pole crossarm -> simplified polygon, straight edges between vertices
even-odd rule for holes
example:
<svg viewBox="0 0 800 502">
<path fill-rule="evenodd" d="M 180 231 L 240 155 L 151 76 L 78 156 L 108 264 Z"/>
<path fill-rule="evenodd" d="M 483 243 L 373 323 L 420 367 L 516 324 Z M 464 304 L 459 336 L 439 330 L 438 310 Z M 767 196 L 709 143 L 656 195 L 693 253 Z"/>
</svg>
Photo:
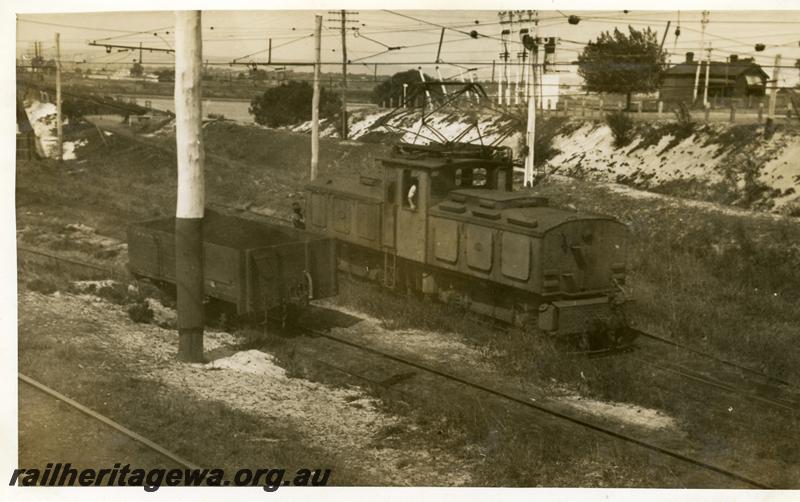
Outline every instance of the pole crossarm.
<svg viewBox="0 0 800 502">
<path fill-rule="evenodd" d="M 169 49 L 152 47 L 148 47 L 134 46 L 113 44 L 97 43 L 95 40 L 86 44 L 93 46 L 105 47 L 108 52 L 112 49 L 141 50 L 151 52 L 156 52 L 175 53 L 174 49 Z"/>
</svg>

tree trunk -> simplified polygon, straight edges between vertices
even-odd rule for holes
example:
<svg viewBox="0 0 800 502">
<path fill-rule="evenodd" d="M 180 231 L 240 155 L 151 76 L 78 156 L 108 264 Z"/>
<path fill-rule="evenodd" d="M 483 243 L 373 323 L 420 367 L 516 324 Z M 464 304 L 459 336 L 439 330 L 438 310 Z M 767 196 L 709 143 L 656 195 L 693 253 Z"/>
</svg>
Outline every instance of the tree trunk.
<svg viewBox="0 0 800 502">
<path fill-rule="evenodd" d="M 631 111 L 632 99 L 632 92 L 631 94 L 630 92 L 626 94 L 626 111 L 630 112 Z"/>
</svg>

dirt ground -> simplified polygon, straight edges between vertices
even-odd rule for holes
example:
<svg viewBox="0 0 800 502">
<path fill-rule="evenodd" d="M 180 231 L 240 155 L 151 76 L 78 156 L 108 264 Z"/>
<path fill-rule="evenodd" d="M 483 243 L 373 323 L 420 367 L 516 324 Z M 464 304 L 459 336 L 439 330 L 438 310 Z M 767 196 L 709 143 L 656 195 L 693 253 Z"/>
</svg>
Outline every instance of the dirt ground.
<svg viewBox="0 0 800 502">
<path fill-rule="evenodd" d="M 208 330 L 205 337 L 207 353 L 229 354 L 202 365 L 176 363 L 176 332 L 148 324 L 134 323 L 122 307 L 91 295 L 76 295 L 57 292 L 50 295 L 28 292 L 20 295 L 20 324 L 24 347 L 51 342 L 48 327 L 59 325 L 61 342 L 71 352 L 102 354 L 113 352 L 118 360 L 114 363 L 100 362 L 101 367 L 107 365 L 117 378 L 145 381 L 159 388 L 174 389 L 187 398 L 199 402 L 216 402 L 231 410 L 260 417 L 292 431 L 266 429 L 245 440 L 279 446 L 299 437 L 320 449 L 326 458 L 335 458 L 348 470 L 362 473 L 362 479 L 389 485 L 430 485 L 459 486 L 469 483 L 469 471 L 463 458 L 457 458 L 436 448 L 422 448 L 423 441 L 415 440 L 406 419 L 383 412 L 375 400 L 356 387 L 338 387 L 287 376 L 285 371 L 270 354 L 256 350 L 236 351 L 242 340 L 225 332 Z M 405 430 L 406 441 L 385 443 L 380 440 L 390 430 Z M 120 397 L 103 391 L 104 385 L 98 381 L 98 387 L 87 391 L 102 394 L 103 404 Z M 28 418 L 27 402 L 23 402 L 21 420 Z M 36 354 L 26 351 L 22 360 L 38 359 Z M 82 320 L 79 324 L 72 322 L 76 315 Z M 83 363 L 78 363 L 78 372 L 84 369 Z M 357 450 L 359 455 L 348 455 Z"/>
</svg>

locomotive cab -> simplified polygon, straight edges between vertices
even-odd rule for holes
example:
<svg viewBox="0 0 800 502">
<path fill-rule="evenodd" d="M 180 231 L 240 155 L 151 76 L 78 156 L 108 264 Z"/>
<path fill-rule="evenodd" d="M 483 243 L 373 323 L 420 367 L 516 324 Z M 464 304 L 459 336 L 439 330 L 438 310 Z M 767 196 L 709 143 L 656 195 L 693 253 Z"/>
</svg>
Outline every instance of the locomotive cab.
<svg viewBox="0 0 800 502">
<path fill-rule="evenodd" d="M 506 149 L 468 145 L 459 145 L 457 150 L 450 145 L 429 146 L 401 144 L 396 146 L 391 157 L 380 159 L 384 167 L 384 209 L 383 244 L 385 249 L 393 249 L 399 257 L 424 263 L 425 259 L 428 210 L 448 197 L 452 191 L 467 188 L 510 191 L 512 184 L 512 167 L 510 154 Z"/>
</svg>

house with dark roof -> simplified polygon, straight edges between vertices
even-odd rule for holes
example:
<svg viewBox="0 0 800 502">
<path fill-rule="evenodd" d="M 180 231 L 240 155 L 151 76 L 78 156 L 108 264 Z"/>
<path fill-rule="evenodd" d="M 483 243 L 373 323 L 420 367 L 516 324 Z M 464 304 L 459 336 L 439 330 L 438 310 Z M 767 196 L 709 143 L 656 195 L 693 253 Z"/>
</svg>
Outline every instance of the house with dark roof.
<svg viewBox="0 0 800 502">
<path fill-rule="evenodd" d="M 761 67 L 752 58 L 740 59 L 733 54 L 727 62 L 711 61 L 707 70 L 708 61 L 695 61 L 693 52 L 687 52 L 685 61 L 673 66 L 665 71 L 663 80 L 659 91 L 661 101 L 682 101 L 692 105 L 694 84 L 698 65 L 700 65 L 700 72 L 697 97 L 701 100 L 704 93 L 705 86 L 708 85 L 708 97 L 715 97 L 738 98 L 750 96 L 764 96 L 768 76 Z M 708 71 L 708 82 L 706 82 L 706 75 Z"/>
</svg>

